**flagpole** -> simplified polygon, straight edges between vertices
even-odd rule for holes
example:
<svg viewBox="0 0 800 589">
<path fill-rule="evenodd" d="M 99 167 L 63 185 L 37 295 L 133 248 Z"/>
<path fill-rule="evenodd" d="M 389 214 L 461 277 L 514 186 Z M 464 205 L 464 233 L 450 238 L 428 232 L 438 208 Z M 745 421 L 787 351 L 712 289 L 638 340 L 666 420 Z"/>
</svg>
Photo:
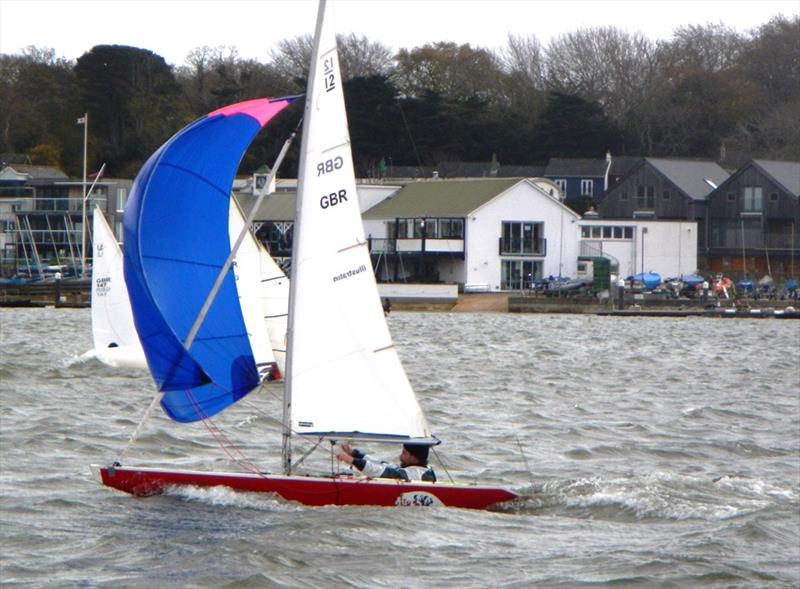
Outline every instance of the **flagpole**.
<svg viewBox="0 0 800 589">
<path fill-rule="evenodd" d="M 88 134 L 88 113 L 85 113 L 83 119 L 84 132 L 83 145 L 83 169 L 82 192 L 82 218 L 81 263 L 81 278 L 85 277 L 86 271 L 86 229 L 87 217 L 86 213 L 87 181 L 87 156 Z"/>
</svg>

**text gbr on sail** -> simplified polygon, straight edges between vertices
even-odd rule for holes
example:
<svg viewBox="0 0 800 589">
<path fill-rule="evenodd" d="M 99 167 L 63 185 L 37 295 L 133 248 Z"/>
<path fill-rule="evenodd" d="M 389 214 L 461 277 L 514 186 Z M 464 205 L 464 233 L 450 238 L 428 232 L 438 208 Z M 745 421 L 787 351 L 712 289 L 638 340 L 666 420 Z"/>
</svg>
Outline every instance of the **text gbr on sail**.
<svg viewBox="0 0 800 589">
<path fill-rule="evenodd" d="M 347 201 L 346 193 L 346 189 L 341 189 L 337 192 L 333 192 L 327 195 L 323 195 L 320 200 L 320 205 L 322 209 L 327 209 L 328 207 L 332 207 L 343 202 Z"/>
<path fill-rule="evenodd" d="M 341 156 L 337 156 L 317 164 L 318 177 L 325 174 L 342 168 L 343 164 L 343 159 Z"/>
</svg>

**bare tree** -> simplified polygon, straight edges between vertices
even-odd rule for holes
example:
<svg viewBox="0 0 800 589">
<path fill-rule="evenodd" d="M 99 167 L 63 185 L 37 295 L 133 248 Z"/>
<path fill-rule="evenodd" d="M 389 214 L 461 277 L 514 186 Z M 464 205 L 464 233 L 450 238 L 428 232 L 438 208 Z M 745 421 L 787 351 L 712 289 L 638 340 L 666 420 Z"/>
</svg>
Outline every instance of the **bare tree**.
<svg viewBox="0 0 800 589">
<path fill-rule="evenodd" d="M 392 78 L 394 82 L 404 95 L 415 97 L 421 96 L 426 92 L 433 92 L 451 100 L 466 100 L 476 98 L 492 101 L 498 97 L 499 85 L 502 75 L 500 63 L 494 54 L 482 48 L 473 48 L 469 44 L 459 45 L 452 43 L 439 42 L 434 44 L 428 44 L 411 50 L 401 49 L 396 56 L 397 69 Z"/>
<path fill-rule="evenodd" d="M 737 66 L 743 48 L 745 44 L 745 38 L 735 30 L 722 24 L 708 23 L 704 25 L 688 25 L 674 29 L 671 41 L 662 48 L 672 68 L 695 69 L 710 72 L 718 72 L 728 70 Z"/>
<path fill-rule="evenodd" d="M 504 74 L 504 96 L 509 107 L 514 110 L 525 113 L 534 118 L 539 114 L 544 107 L 545 77 L 545 65 L 544 48 L 537 38 L 533 35 L 525 37 L 509 34 L 506 48 L 499 50 L 498 61 Z"/>
<path fill-rule="evenodd" d="M 746 77 L 758 85 L 763 90 L 764 108 L 772 108 L 781 103 L 800 99 L 800 15 L 790 19 L 780 16 L 774 18 L 756 31 L 741 52 L 741 66 Z"/>
<path fill-rule="evenodd" d="M 548 89 L 579 95 L 603 106 L 606 113 L 633 137 L 647 153 L 652 148 L 652 133 L 647 120 L 661 87 L 659 62 L 655 44 L 640 33 L 631 34 L 612 27 L 598 27 L 580 30 L 560 36 L 550 43 L 546 52 L 546 77 Z"/>
<path fill-rule="evenodd" d="M 392 50 L 387 46 L 379 42 L 372 42 L 364 36 L 357 37 L 354 33 L 347 36 L 338 36 L 337 40 L 339 47 L 339 57 L 341 62 L 342 74 L 346 80 L 358 77 L 367 78 L 373 76 L 388 76 L 392 72 L 394 65 Z"/>
<path fill-rule="evenodd" d="M 313 36 L 306 34 L 289 39 L 281 40 L 276 47 L 270 50 L 269 54 L 272 66 L 278 74 L 288 80 L 294 80 L 300 83 L 308 78 L 313 44 Z"/>
<path fill-rule="evenodd" d="M 347 36 L 337 35 L 340 65 L 343 78 L 347 80 L 358 77 L 369 77 L 375 75 L 389 75 L 393 67 L 392 51 L 380 42 L 373 42 L 363 36 L 352 34 Z M 275 49 L 270 51 L 271 64 L 278 76 L 301 83 L 307 79 L 313 44 L 313 38 L 309 35 L 302 35 L 280 41 Z M 299 86 L 298 91 L 303 91 Z"/>
</svg>

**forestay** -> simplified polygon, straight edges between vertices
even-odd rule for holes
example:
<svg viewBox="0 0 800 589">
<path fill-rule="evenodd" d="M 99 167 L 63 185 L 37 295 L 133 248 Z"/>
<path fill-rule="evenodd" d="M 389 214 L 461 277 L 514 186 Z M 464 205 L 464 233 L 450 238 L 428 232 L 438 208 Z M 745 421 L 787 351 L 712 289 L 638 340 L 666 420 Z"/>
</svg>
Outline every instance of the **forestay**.
<svg viewBox="0 0 800 589">
<path fill-rule="evenodd" d="M 291 428 L 294 433 L 336 438 L 361 437 L 396 439 L 418 438 L 432 441 L 428 426 L 397 355 L 383 314 L 364 233 L 355 181 L 334 29 L 321 17 L 318 22 L 304 117 L 291 280 L 287 390 L 291 400 Z M 325 14 L 323 1 L 319 15 Z"/>
</svg>

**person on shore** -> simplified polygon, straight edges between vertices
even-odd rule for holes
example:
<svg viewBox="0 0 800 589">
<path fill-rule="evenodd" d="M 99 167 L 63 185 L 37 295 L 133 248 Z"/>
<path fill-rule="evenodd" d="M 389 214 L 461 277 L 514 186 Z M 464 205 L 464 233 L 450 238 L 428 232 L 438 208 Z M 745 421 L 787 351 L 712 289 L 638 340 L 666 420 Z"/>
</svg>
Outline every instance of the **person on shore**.
<svg viewBox="0 0 800 589">
<path fill-rule="evenodd" d="M 418 444 L 404 444 L 400 455 L 399 466 L 375 460 L 348 444 L 343 442 L 337 455 L 338 460 L 354 467 L 370 478 L 392 478 L 407 481 L 421 481 L 436 482 L 436 476 L 433 470 L 428 465 L 429 446 Z"/>
</svg>

